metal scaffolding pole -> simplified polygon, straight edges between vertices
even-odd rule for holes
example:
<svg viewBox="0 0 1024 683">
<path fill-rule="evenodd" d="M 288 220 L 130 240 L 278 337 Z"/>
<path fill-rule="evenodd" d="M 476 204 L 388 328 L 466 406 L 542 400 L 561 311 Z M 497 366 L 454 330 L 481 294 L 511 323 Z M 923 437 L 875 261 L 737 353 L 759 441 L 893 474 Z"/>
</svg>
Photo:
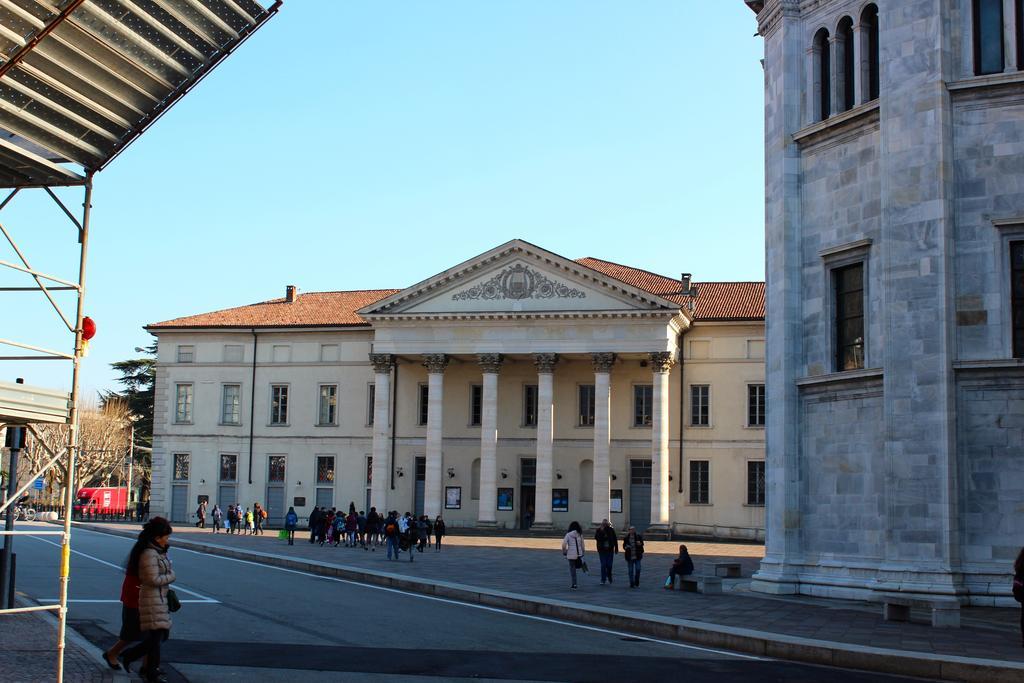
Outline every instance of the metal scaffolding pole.
<svg viewBox="0 0 1024 683">
<path fill-rule="evenodd" d="M 79 438 L 79 391 L 80 365 L 83 354 L 83 331 L 82 326 L 86 285 L 86 272 L 93 183 L 93 176 L 90 172 L 86 177 L 80 236 L 80 256 L 78 286 L 78 298 L 75 328 L 72 380 L 70 400 L 70 424 L 68 440 L 65 496 L 64 531 L 61 552 L 57 648 L 57 683 L 63 683 L 67 607 L 70 567 L 71 533 L 71 521 L 75 490 L 74 477 Z"/>
</svg>

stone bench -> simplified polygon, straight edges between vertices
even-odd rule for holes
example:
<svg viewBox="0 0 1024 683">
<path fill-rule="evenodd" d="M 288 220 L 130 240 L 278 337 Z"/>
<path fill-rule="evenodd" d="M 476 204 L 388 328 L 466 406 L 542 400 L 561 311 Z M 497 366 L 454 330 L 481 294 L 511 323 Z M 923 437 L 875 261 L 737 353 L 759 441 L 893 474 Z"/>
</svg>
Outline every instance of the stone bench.
<svg viewBox="0 0 1024 683">
<path fill-rule="evenodd" d="M 714 576 L 698 576 L 690 575 L 684 576 L 676 575 L 673 587 L 674 590 L 679 590 L 704 594 L 722 594 L 722 581 L 720 577 Z"/>
<path fill-rule="evenodd" d="M 719 570 L 724 570 L 724 578 L 742 578 L 742 568 L 740 563 L 736 562 L 715 562 L 705 564 L 705 571 L 711 570 L 711 574 L 715 576 L 723 576 Z"/>
<path fill-rule="evenodd" d="M 886 593 L 872 597 L 874 601 L 883 603 L 883 618 L 887 621 L 910 621 L 910 611 L 915 608 L 931 610 L 931 623 L 933 627 L 960 628 L 960 602 L 954 598 L 941 597 L 911 596 L 897 593 Z"/>
</svg>

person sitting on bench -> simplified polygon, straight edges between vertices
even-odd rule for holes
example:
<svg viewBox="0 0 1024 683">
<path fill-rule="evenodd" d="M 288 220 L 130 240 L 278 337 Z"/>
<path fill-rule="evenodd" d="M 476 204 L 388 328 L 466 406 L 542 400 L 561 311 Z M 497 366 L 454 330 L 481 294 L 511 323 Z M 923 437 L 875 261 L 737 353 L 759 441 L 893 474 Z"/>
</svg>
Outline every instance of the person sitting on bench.
<svg viewBox="0 0 1024 683">
<path fill-rule="evenodd" d="M 694 565 L 685 545 L 679 545 L 679 556 L 674 559 L 667 579 L 663 588 L 669 589 L 673 588 L 677 576 L 682 577 L 692 575 L 694 571 Z"/>
</svg>

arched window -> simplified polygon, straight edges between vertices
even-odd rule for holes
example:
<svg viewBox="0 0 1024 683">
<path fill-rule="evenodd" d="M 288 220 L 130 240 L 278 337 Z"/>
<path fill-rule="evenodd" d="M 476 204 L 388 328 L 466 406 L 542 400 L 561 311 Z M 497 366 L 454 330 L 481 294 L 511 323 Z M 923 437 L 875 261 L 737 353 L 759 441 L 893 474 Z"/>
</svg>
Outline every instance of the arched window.
<svg viewBox="0 0 1024 683">
<path fill-rule="evenodd" d="M 831 61 L 829 37 L 828 31 L 822 27 L 815 35 L 813 43 L 813 72 L 811 82 L 813 90 L 813 97 L 812 104 L 814 108 L 814 121 L 826 120 L 831 114 Z"/>
<path fill-rule="evenodd" d="M 878 9 L 876 5 L 870 4 L 863 10 L 860 20 L 864 58 L 862 60 L 863 69 L 862 74 L 862 96 L 865 102 L 877 99 L 880 93 L 879 56 L 879 24 Z"/>
<path fill-rule="evenodd" d="M 579 467 L 580 485 L 580 502 L 593 502 L 593 461 L 588 459 L 581 461 Z"/>
<path fill-rule="evenodd" d="M 855 95 L 855 58 L 853 20 L 849 17 L 844 17 L 838 24 L 836 37 L 837 43 L 837 76 L 840 80 L 837 89 L 838 100 L 836 104 L 838 111 L 846 111 L 856 106 Z"/>
<path fill-rule="evenodd" d="M 973 0 L 972 5 L 974 69 L 975 75 L 982 75 L 999 73 L 1004 70 L 1003 31 L 1003 11 L 1002 0 Z"/>
<path fill-rule="evenodd" d="M 480 478 L 481 460 L 478 458 L 472 461 L 471 469 L 470 496 L 471 500 L 479 500 L 480 496 Z"/>
</svg>

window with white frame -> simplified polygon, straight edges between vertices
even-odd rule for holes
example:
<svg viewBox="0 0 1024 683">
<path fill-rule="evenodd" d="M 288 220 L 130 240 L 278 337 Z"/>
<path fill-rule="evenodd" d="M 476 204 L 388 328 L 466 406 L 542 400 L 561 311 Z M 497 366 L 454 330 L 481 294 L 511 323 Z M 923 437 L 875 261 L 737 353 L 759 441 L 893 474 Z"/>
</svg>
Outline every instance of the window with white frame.
<svg viewBox="0 0 1024 683">
<path fill-rule="evenodd" d="M 173 464 L 172 481 L 188 481 L 190 476 L 190 453 L 175 453 L 173 457 Z"/>
<path fill-rule="evenodd" d="M 373 426 L 375 418 L 375 383 L 369 383 L 367 390 L 367 418 L 366 422 L 368 426 Z"/>
<path fill-rule="evenodd" d="M 284 425 L 288 424 L 288 413 L 289 391 L 288 385 L 280 384 L 275 384 L 271 386 L 270 425 Z"/>
<path fill-rule="evenodd" d="M 418 388 L 417 425 L 424 426 L 428 423 L 429 401 L 429 386 L 426 384 L 419 384 Z"/>
<path fill-rule="evenodd" d="M 653 385 L 645 384 L 639 385 L 634 385 L 633 408 L 633 426 L 638 427 L 643 427 L 652 426 Z"/>
<path fill-rule="evenodd" d="M 748 461 L 747 466 L 747 505 L 765 505 L 765 461 Z"/>
<path fill-rule="evenodd" d="M 220 465 L 219 482 L 237 482 L 237 466 L 238 454 L 220 454 Z"/>
<path fill-rule="evenodd" d="M 593 426 L 595 418 L 595 404 L 596 398 L 595 385 L 591 384 L 578 385 L 578 425 L 588 427 Z"/>
<path fill-rule="evenodd" d="M 526 427 L 536 427 L 538 422 L 538 385 L 532 384 L 528 384 L 523 386 L 523 407 L 522 424 Z"/>
<path fill-rule="evenodd" d="M 239 363 L 243 361 L 243 346 L 239 344 L 226 344 L 223 348 L 224 361 L 228 363 Z"/>
<path fill-rule="evenodd" d="M 973 45 L 974 69 L 975 75 L 985 75 L 1001 73 L 1004 69 L 1004 31 L 1003 0 L 972 0 Z"/>
<path fill-rule="evenodd" d="M 470 417 L 469 422 L 469 426 L 480 426 L 482 422 L 482 399 L 483 387 L 479 384 L 474 384 L 470 386 L 470 408 L 469 413 Z"/>
<path fill-rule="evenodd" d="M 193 384 L 189 383 L 180 383 L 176 385 L 175 422 L 181 424 L 187 424 L 192 422 L 193 416 Z"/>
<path fill-rule="evenodd" d="M 710 463 L 706 460 L 691 460 L 689 464 L 689 500 L 690 504 L 710 504 L 710 484 L 709 480 L 710 468 Z"/>
<path fill-rule="evenodd" d="M 190 345 L 179 345 L 177 348 L 177 363 L 190 363 L 194 362 L 194 346 Z"/>
<path fill-rule="evenodd" d="M 228 425 L 236 425 L 240 424 L 241 407 L 241 385 L 237 384 L 223 384 L 222 389 L 221 420 L 221 424 Z"/>
<path fill-rule="evenodd" d="M 1010 246 L 1011 274 L 1011 286 L 1010 297 L 1012 312 L 1012 349 L 1014 358 L 1024 358 L 1024 241 L 1011 241 Z"/>
<path fill-rule="evenodd" d="M 335 344 L 322 344 L 320 348 L 320 360 L 323 362 L 337 362 L 340 358 L 340 354 L 339 345 Z"/>
<path fill-rule="evenodd" d="M 765 384 L 750 384 L 748 387 L 748 421 L 747 426 L 754 427 L 763 427 L 765 424 Z"/>
<path fill-rule="evenodd" d="M 710 386 L 702 384 L 700 385 L 691 385 L 691 418 L 690 422 L 691 426 L 699 426 L 703 427 L 710 426 Z"/>
<path fill-rule="evenodd" d="M 325 426 L 337 425 L 337 397 L 338 385 L 334 384 L 322 384 L 319 388 L 319 398 L 318 425 Z"/>
</svg>

